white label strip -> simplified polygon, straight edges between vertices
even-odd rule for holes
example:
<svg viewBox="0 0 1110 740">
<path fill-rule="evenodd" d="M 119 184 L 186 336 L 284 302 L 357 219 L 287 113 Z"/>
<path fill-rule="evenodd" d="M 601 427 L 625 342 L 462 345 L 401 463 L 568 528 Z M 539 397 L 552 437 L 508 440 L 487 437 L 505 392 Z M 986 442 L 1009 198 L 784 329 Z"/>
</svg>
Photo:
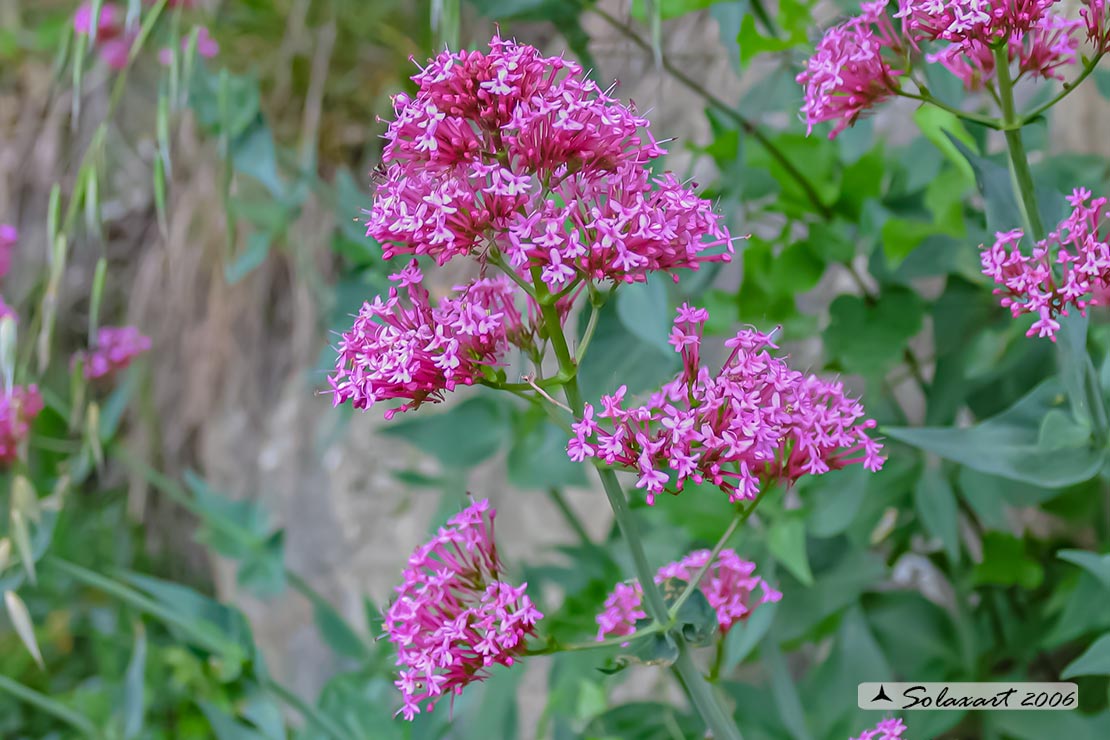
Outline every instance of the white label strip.
<svg viewBox="0 0 1110 740">
<path fill-rule="evenodd" d="M 938 682 L 870 682 L 858 684 L 857 695 L 859 709 L 900 711 L 909 710 L 951 710 L 955 711 L 974 710 L 1072 710 L 1078 707 L 1078 689 L 1075 683 Z"/>
</svg>

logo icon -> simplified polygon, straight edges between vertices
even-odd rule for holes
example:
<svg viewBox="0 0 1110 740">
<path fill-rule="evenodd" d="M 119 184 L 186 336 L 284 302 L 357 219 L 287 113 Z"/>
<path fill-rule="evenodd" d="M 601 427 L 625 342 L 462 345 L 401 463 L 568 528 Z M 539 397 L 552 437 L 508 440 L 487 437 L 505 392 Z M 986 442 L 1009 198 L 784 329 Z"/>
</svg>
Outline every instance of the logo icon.
<svg viewBox="0 0 1110 740">
<path fill-rule="evenodd" d="M 879 692 L 871 700 L 872 702 L 877 701 L 883 701 L 892 702 L 893 700 L 886 694 L 884 685 L 880 684 Z"/>
</svg>

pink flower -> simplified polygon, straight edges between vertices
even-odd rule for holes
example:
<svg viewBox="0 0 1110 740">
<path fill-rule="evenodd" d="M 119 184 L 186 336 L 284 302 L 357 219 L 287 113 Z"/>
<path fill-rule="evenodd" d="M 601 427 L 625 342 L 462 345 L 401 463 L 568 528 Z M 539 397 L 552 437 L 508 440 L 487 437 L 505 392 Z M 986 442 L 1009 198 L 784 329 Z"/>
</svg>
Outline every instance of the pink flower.
<svg viewBox="0 0 1110 740">
<path fill-rule="evenodd" d="M 409 720 L 421 711 L 421 702 L 429 712 L 444 695 L 459 695 L 467 684 L 488 678 L 488 669 L 495 664 L 511 666 L 526 652 L 525 638 L 535 635 L 535 624 L 543 617 L 525 593 L 526 584 L 516 587 L 502 580 L 502 568 L 495 546 L 493 528 L 495 511 L 482 499 L 453 517 L 429 542 L 417 548 L 410 557 L 397 598 L 384 614 L 384 630 L 398 652 L 397 664 L 401 669 L 395 684 L 403 694 L 402 714 Z"/>
<path fill-rule="evenodd" d="M 111 69 L 118 71 L 126 68 L 129 61 L 132 45 L 134 41 L 134 36 L 128 36 L 109 39 L 97 44 L 99 56 Z"/>
<path fill-rule="evenodd" d="M 415 259 L 405 269 L 390 278 L 402 288 L 393 287 L 384 301 L 380 296 L 364 304 L 352 328 L 340 340 L 335 374 L 329 377 L 335 406 L 350 401 L 355 408 L 369 409 L 379 402 L 394 399 L 408 400 L 403 406 L 386 411 L 387 420 L 400 411 L 418 408 L 423 402 L 436 402 L 459 385 L 471 385 L 483 377 L 485 371 L 499 366 L 511 343 L 527 343 L 529 331 L 513 302 L 516 288 L 507 276 L 479 280 L 456 288 L 457 296 L 441 299 L 434 308 Z M 401 299 L 401 289 L 407 294 L 408 306 Z"/>
<path fill-rule="evenodd" d="M 18 241 L 19 234 L 17 228 L 11 225 L 0 223 L 0 277 L 5 276 L 10 268 L 11 260 L 11 256 Z"/>
<path fill-rule="evenodd" d="M 151 349 L 151 340 L 134 327 L 117 327 L 105 326 L 98 329 L 95 345 L 89 350 L 76 353 L 73 360 L 83 362 L 83 372 L 86 379 L 97 379 L 128 367 L 136 356 Z"/>
<path fill-rule="evenodd" d="M 1017 62 L 1018 79 L 1023 77 L 1064 79 L 1060 67 L 1076 63 L 1079 41 L 1076 35 L 1082 26 L 1082 21 L 1067 19 L 1057 14 L 1047 14 L 1039 18 L 1025 33 L 1015 33 L 1010 37 L 1007 48 L 1010 62 Z M 937 53 L 927 55 L 927 61 L 939 63 L 962 80 L 967 90 L 979 90 L 996 76 L 994 52 L 986 43 L 976 40 L 967 40 L 960 43 L 950 44 Z"/>
<path fill-rule="evenodd" d="M 1023 34 L 1035 26 L 1058 0 L 899 0 L 900 10 L 894 17 L 902 19 L 904 31 L 914 42 L 944 40 L 959 43 L 971 41 L 988 45 L 1001 39 Z"/>
<path fill-rule="evenodd" d="M 903 734 L 907 729 L 906 725 L 898 718 L 889 718 L 879 722 L 875 728 L 863 731 L 858 737 L 852 738 L 849 740 L 903 740 Z"/>
<path fill-rule="evenodd" d="M 204 58 L 214 58 L 219 52 L 219 46 L 208 30 L 205 26 L 198 26 L 196 48 L 198 54 Z M 168 48 L 162 48 L 159 53 L 159 59 L 161 64 L 168 67 L 172 62 L 172 51 Z M 187 36 L 181 40 L 181 50 L 186 53 L 190 43 L 190 37 Z"/>
<path fill-rule="evenodd" d="M 997 233 L 995 243 L 981 254 L 983 272 L 1000 286 L 993 292 L 1001 297 L 1001 305 L 1010 309 L 1013 317 L 1031 313 L 1037 318 L 1026 335 L 1048 337 L 1054 341 L 1060 326 L 1057 318 L 1067 315 L 1072 306 L 1084 316 L 1088 306 L 1100 304 L 1110 284 L 1110 249 L 1105 231 L 1101 232 L 1107 199 L 1103 197 L 1092 199 L 1089 191 L 1077 188 L 1069 199 L 1074 211 L 1058 225 L 1057 229 L 1035 244 L 1027 257 L 1018 246 L 1024 235 L 1020 230 Z"/>
<path fill-rule="evenodd" d="M 732 251 L 731 237 L 710 205 L 668 173 L 653 179 L 645 166 L 664 152 L 647 131 L 648 122 L 586 78 L 580 66 L 561 57 L 543 58 L 535 48 L 494 37 L 489 52 L 444 52 L 413 78 L 419 88 L 415 96 L 400 94 L 393 98 L 395 116 L 386 133 L 386 145 L 374 203 L 368 215 L 367 234 L 382 242 L 386 259 L 403 254 L 430 255 L 440 264 L 467 254 L 505 259 L 510 267 L 529 277 L 534 269 L 554 293 L 586 280 L 644 281 L 648 272 L 698 266 L 707 261 L 727 261 Z"/>
<path fill-rule="evenodd" d="M 768 585 L 762 578 L 753 575 L 756 567 L 754 563 L 742 559 L 732 549 L 723 549 L 698 583 L 698 587 L 716 613 L 721 635 L 726 634 L 733 625 L 748 618 L 755 607 L 763 603 L 780 601 L 782 594 Z M 619 583 L 606 600 L 603 611 L 595 617 L 599 627 L 596 639 L 601 640 L 607 635 L 628 635 L 634 633 L 637 622 L 648 617 L 642 607 L 642 588 L 638 582 Z M 710 550 L 698 550 L 677 561 L 660 568 L 653 580 L 658 584 L 672 578 L 690 582 L 705 565 L 712 554 Z M 753 595 L 757 588 L 761 593 L 757 601 Z"/>
<path fill-rule="evenodd" d="M 581 457 L 596 457 L 606 463 L 637 471 L 649 505 L 660 492 L 681 493 L 687 481 L 708 482 L 723 489 L 732 501 L 755 498 L 764 482 L 792 483 L 804 474 L 816 475 L 860 462 L 871 471 L 882 467 L 881 444 L 867 436 L 876 423 L 864 419 L 862 404 L 844 394 L 843 384 L 794 371 L 766 350 L 775 348 L 769 337 L 753 330 L 743 330 L 725 344 L 733 351 L 716 375 L 700 364 L 700 342 L 708 312 L 683 305 L 679 310 L 671 340 L 683 359 L 683 371 L 639 406 L 625 407 L 623 387 L 616 395 L 602 398 L 604 426 L 592 421 L 593 406 L 586 405 L 587 418 L 571 426 L 575 434 L 567 451 Z"/>
<path fill-rule="evenodd" d="M 97 42 L 110 39 L 120 34 L 123 30 L 125 14 L 114 2 L 104 2 L 101 6 L 97 24 Z M 92 28 L 92 3 L 87 0 L 79 6 L 74 15 L 73 26 L 76 33 L 89 36 Z"/>
<path fill-rule="evenodd" d="M 1087 30 L 1087 39 L 1094 45 L 1096 53 L 1107 53 L 1110 49 L 1110 26 L 1107 22 L 1107 12 L 1110 7 L 1106 0 L 1083 0 L 1084 7 L 1079 12 L 1083 23 Z"/>
<path fill-rule="evenodd" d="M 20 445 L 29 433 L 31 423 L 43 408 L 43 400 L 36 385 L 16 386 L 7 394 L 0 387 L 0 464 L 9 464 L 17 458 Z"/>
<path fill-rule="evenodd" d="M 895 69 L 890 62 L 906 52 L 907 43 L 894 28 L 886 12 L 887 0 L 862 4 L 863 14 L 827 30 L 806 65 L 806 69 L 796 77 L 797 82 L 805 86 L 805 95 L 802 110 L 810 134 L 816 124 L 828 121 L 837 122 L 829 135 L 830 140 L 850 126 L 866 111 L 899 91 L 898 76 L 905 74 L 903 70 Z"/>
</svg>

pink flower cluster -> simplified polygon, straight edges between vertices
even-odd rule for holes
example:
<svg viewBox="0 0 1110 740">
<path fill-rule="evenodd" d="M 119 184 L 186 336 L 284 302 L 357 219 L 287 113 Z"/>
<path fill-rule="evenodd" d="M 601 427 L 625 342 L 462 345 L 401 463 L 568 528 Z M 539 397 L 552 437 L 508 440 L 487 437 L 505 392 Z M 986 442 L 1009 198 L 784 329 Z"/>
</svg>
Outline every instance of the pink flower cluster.
<svg viewBox="0 0 1110 740">
<path fill-rule="evenodd" d="M 1001 304 L 1009 309 L 1014 317 L 1032 313 L 1037 319 L 1028 331 L 1029 336 L 1049 337 L 1054 341 L 1060 326 L 1058 317 L 1067 315 L 1071 306 L 1084 315 L 1088 306 L 1102 304 L 1110 287 L 1110 240 L 1103 230 L 1107 198 L 1092 198 L 1089 190 L 1076 188 L 1068 199 L 1073 211 L 1043 240 L 1037 242 L 1028 256 L 1022 253 L 1019 244 L 1024 235 L 1020 229 L 997 233 L 995 243 L 981 254 L 983 272 L 1000 286 L 993 293 L 1002 296 Z"/>
<path fill-rule="evenodd" d="M 678 311 L 669 341 L 683 358 L 683 371 L 641 405 L 625 407 L 626 387 L 603 399 L 598 418 L 609 421 L 605 426 L 594 418 L 594 406 L 586 404 L 582 419 L 573 425 L 574 436 L 567 445 L 568 456 L 577 461 L 592 457 L 639 472 L 637 488 L 644 488 L 648 504 L 661 492 L 681 493 L 687 481 L 708 481 L 726 491 L 731 501 L 754 498 L 767 480 L 790 483 L 806 474 L 820 474 L 859 462 L 873 472 L 882 466 L 881 445 L 866 434 L 876 423 L 864 419 L 862 404 L 846 396 L 842 384 L 792 370 L 767 351 L 776 347 L 768 336 L 752 330 L 743 330 L 725 344 L 733 350 L 717 374 L 700 365 L 700 345 L 708 311 L 683 304 Z"/>
<path fill-rule="evenodd" d="M 894 16 L 903 20 L 903 28 L 907 36 L 916 42 L 942 40 L 959 43 L 971 41 L 987 45 L 1004 38 L 1022 34 L 1030 30 L 1048 14 L 1049 8 L 1060 0 L 899 0 L 899 12 Z"/>
<path fill-rule="evenodd" d="M 858 737 L 852 738 L 849 740 L 903 740 L 903 734 L 907 729 L 906 725 L 898 718 L 891 718 L 880 721 L 875 728 L 863 731 Z"/>
<path fill-rule="evenodd" d="M 95 44 L 100 57 L 111 69 L 120 70 L 126 67 L 135 34 L 125 29 L 125 12 L 114 2 L 104 2 L 101 6 L 99 15 L 97 19 Z M 92 16 L 93 12 L 92 3 L 87 0 L 78 7 L 73 19 L 75 33 L 88 36 L 92 35 L 93 20 Z"/>
<path fill-rule="evenodd" d="M 749 617 L 754 607 L 766 603 L 779 601 L 783 595 L 754 574 L 756 564 L 740 558 L 732 549 L 723 549 L 699 582 L 698 587 L 716 613 L 721 635 L 726 634 L 734 624 Z M 608 635 L 622 636 L 632 634 L 638 621 L 648 618 L 642 607 L 643 590 L 639 582 L 619 583 L 605 601 L 603 610 L 596 618 L 598 629 L 597 639 L 602 640 Z M 659 569 L 653 580 L 659 585 L 670 578 L 689 582 L 705 566 L 712 554 L 710 550 L 698 550 Z M 756 588 L 762 593 L 757 600 L 753 601 Z"/>
<path fill-rule="evenodd" d="M 0 278 L 4 277 L 10 269 L 11 263 L 11 256 L 19 237 L 18 230 L 12 225 L 0 223 Z"/>
<path fill-rule="evenodd" d="M 86 379 L 98 379 L 129 366 L 135 357 L 151 349 L 151 340 L 134 327 L 116 327 L 107 326 L 98 328 L 95 345 L 87 351 L 78 352 L 74 356 L 74 361 L 83 361 L 83 372 Z"/>
<path fill-rule="evenodd" d="M 395 116 L 386 134 L 385 167 L 367 223 L 367 234 L 382 242 L 386 259 L 399 254 L 430 255 L 441 265 L 458 256 L 476 253 L 483 258 L 505 253 L 511 266 L 525 275 L 535 268 L 553 293 L 575 280 L 643 281 L 649 271 L 696 268 L 703 262 L 729 260 L 732 251 L 731 238 L 710 205 L 669 174 L 652 178 L 644 165 L 664 153 L 647 131 L 648 121 L 585 78 L 581 66 L 560 57 L 543 58 L 535 48 L 494 37 L 489 52 L 444 52 L 413 78 L 419 88 L 415 96 L 400 94 L 394 98 Z"/>
<path fill-rule="evenodd" d="M 9 464 L 17 458 L 20 444 L 29 434 L 31 423 L 43 408 L 43 398 L 34 384 L 26 386 L 16 386 L 7 392 L 0 386 L 0 464 Z"/>
<path fill-rule="evenodd" d="M 486 500 L 476 502 L 451 519 L 429 542 L 418 548 L 409 558 L 402 585 L 397 588 L 398 598 L 385 612 L 384 629 L 398 652 L 397 665 L 402 667 L 395 684 L 403 694 L 402 715 L 410 720 L 421 711 L 421 702 L 429 712 L 443 695 L 458 695 L 467 684 L 487 678 L 489 668 L 495 664 L 511 666 L 526 649 L 525 638 L 534 635 L 536 622 L 543 617 L 525 593 L 526 583 L 517 588 L 501 580 L 501 566 L 494 543 L 493 523 L 495 512 Z"/>
<path fill-rule="evenodd" d="M 1051 10 L 1060 0 L 898 0 L 898 11 L 890 14 L 890 0 L 874 0 L 861 4 L 861 14 L 827 30 L 797 81 L 806 87 L 802 111 L 810 132 L 817 123 L 835 121 L 830 139 L 852 124 L 867 110 L 900 91 L 900 77 L 907 73 L 915 55 L 928 43 L 939 42 L 944 45 L 925 56 L 926 62 L 939 64 L 961 79 L 966 89 L 981 89 L 993 80 L 996 73 L 993 47 L 1005 41 L 1010 65 L 1016 65 L 1016 80 L 1023 77 L 1063 79 L 1062 68 L 1077 61 L 1080 30 L 1086 27 L 1088 38 L 1100 53 L 1110 49 L 1110 36 L 1106 21 L 1107 0 L 1085 0 L 1086 7 L 1079 12 L 1082 20 L 1070 19 Z"/>
<path fill-rule="evenodd" d="M 1110 23 L 1108 23 L 1108 11 L 1110 4 L 1105 0 L 1083 0 L 1084 7 L 1079 12 L 1084 25 L 1087 31 L 1087 39 L 1094 47 L 1096 52 L 1102 54 L 1110 52 Z"/>
<path fill-rule="evenodd" d="M 403 406 L 386 411 L 387 420 L 398 412 L 417 408 L 423 403 L 441 401 L 444 391 L 453 391 L 457 385 L 472 385 L 490 368 L 498 366 L 511 343 L 525 343 L 528 332 L 520 312 L 513 303 L 515 288 L 507 276 L 476 280 L 455 288 L 457 295 L 441 299 L 434 307 L 415 259 L 404 270 L 389 277 L 407 293 L 408 303 L 403 302 L 398 287 L 392 287 L 385 301 L 380 296 L 364 304 L 352 328 L 340 337 L 335 374 L 329 377 L 335 406 L 349 400 L 355 408 L 368 409 L 378 402 L 394 399 L 408 400 Z"/>
<path fill-rule="evenodd" d="M 802 110 L 807 126 L 807 132 L 811 134 L 816 124 L 828 121 L 837 121 L 828 138 L 833 138 L 856 121 L 862 113 L 899 91 L 898 77 L 906 73 L 892 66 L 900 54 L 904 56 L 906 43 L 895 29 L 886 11 L 888 0 L 877 0 L 860 5 L 863 13 L 827 30 L 806 64 L 806 69 L 796 77 L 797 82 L 806 87 Z"/>
</svg>

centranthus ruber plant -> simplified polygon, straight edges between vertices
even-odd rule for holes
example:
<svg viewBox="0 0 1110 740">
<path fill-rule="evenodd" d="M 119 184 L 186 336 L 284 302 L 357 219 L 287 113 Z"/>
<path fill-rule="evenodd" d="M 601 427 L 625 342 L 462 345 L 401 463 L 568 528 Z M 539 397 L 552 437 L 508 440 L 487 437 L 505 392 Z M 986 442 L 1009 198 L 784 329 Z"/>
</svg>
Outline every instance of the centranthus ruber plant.
<svg viewBox="0 0 1110 740">
<path fill-rule="evenodd" d="M 387 402 L 386 418 L 437 401 L 463 386 L 481 386 L 512 393 L 543 409 L 573 431 L 566 452 L 577 463 L 592 458 L 636 569 L 633 585 L 620 585 L 599 618 L 600 634 L 636 641 L 639 632 L 662 638 L 669 653 L 650 662 L 672 665 L 692 703 L 716 739 L 740 738 L 734 718 L 691 659 L 690 647 L 722 640 L 733 624 L 781 594 L 754 574 L 755 565 L 723 545 L 768 489 L 857 463 L 878 470 L 881 445 L 866 434 L 874 425 L 840 385 L 789 369 L 767 335 L 745 330 L 727 343 L 733 352 L 716 374 L 699 364 L 701 333 L 707 311 L 683 305 L 670 339 L 683 361 L 683 372 L 637 406 L 623 387 L 602 399 L 603 412 L 583 400 L 577 375 L 604 305 L 623 285 L 646 282 L 650 276 L 730 260 L 734 241 L 712 204 L 670 173 L 653 174 L 650 164 L 665 152 L 648 131 L 648 121 L 585 76 L 580 65 L 560 57 L 543 58 L 535 48 L 494 37 L 488 51 L 443 52 L 414 77 L 417 93 L 397 95 L 366 233 L 383 243 L 383 258 L 425 256 L 438 265 L 471 258 L 480 276 L 433 303 L 416 259 L 394 275 L 388 295 L 369 301 L 339 341 L 335 373 L 330 378 L 334 402 L 366 410 Z M 386 612 L 387 633 L 398 648 L 405 718 L 482 677 L 491 664 L 510 665 L 527 651 L 544 653 L 604 646 L 610 641 L 570 646 L 544 636 L 525 649 L 539 615 L 520 589 L 504 583 L 480 504 L 459 515 L 411 560 L 399 598 Z M 688 481 L 718 486 L 741 509 L 714 550 L 696 552 L 659 570 L 651 568 L 616 470 L 636 470 L 649 503 L 661 492 L 679 493 Z M 691 628 L 687 603 L 709 605 L 701 612 L 711 623 Z M 579 305 L 591 312 L 580 337 L 569 331 Z M 518 358 L 529 363 L 516 382 L 508 376 Z"/>
</svg>

